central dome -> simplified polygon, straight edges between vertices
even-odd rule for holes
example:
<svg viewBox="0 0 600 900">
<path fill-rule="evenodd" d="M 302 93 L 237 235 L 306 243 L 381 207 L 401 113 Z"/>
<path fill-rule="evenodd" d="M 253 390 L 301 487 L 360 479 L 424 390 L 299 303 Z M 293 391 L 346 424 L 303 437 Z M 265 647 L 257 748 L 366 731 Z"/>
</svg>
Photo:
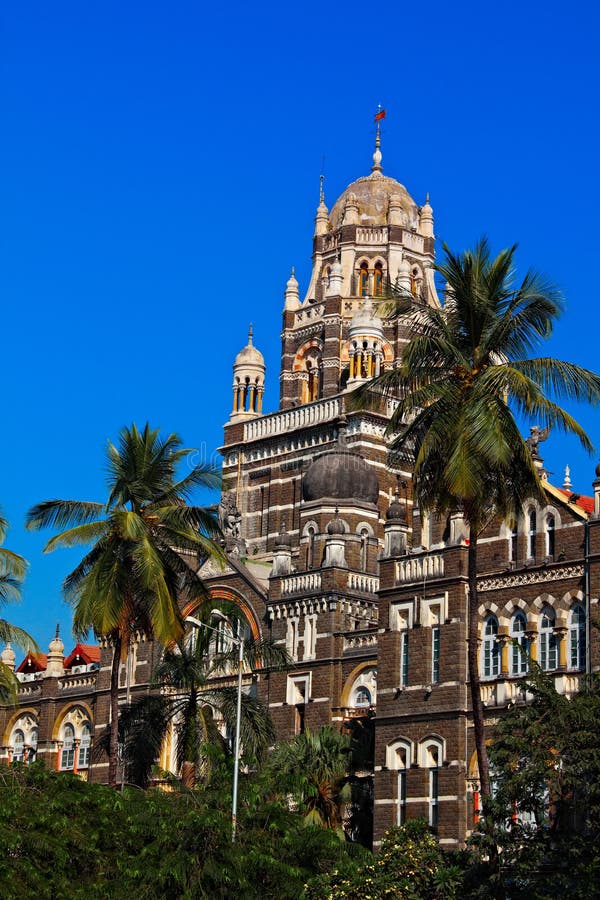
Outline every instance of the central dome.
<svg viewBox="0 0 600 900">
<path fill-rule="evenodd" d="M 379 486 L 376 474 L 360 454 L 349 449 L 343 442 L 315 459 L 306 472 L 302 482 L 303 501 L 307 502 L 328 499 L 347 502 L 356 501 L 376 504 L 379 496 Z"/>
<path fill-rule="evenodd" d="M 400 210 L 404 224 L 408 227 L 416 227 L 418 223 L 418 206 L 401 183 L 376 171 L 367 176 L 362 177 L 348 186 L 338 199 L 331 210 L 330 221 L 332 230 L 338 229 L 342 223 L 344 212 L 349 201 L 358 207 L 358 221 L 362 226 L 379 226 L 388 224 L 388 213 L 392 197 Z"/>
</svg>

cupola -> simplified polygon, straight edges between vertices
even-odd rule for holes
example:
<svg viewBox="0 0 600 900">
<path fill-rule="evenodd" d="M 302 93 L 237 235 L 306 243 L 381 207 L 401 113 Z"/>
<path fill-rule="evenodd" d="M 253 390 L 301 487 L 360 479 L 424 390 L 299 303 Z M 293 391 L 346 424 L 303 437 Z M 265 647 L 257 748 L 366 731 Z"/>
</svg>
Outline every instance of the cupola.
<svg viewBox="0 0 600 900">
<path fill-rule="evenodd" d="M 248 343 L 237 355 L 233 366 L 233 406 L 230 421 L 257 416 L 262 413 L 262 402 L 266 369 L 263 355 L 253 346 L 253 332 L 252 325 L 249 326 Z"/>
</svg>

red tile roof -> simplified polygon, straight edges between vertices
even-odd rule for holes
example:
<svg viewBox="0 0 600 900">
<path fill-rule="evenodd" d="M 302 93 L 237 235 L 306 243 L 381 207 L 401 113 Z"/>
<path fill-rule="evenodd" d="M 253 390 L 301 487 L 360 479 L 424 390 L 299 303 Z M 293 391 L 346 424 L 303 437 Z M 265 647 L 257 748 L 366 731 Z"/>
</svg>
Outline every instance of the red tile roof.
<svg viewBox="0 0 600 900">
<path fill-rule="evenodd" d="M 17 668 L 15 672 L 22 673 L 28 673 L 45 671 L 47 664 L 47 655 L 40 653 L 36 654 L 32 653 L 28 653 L 26 657 Z"/>
<path fill-rule="evenodd" d="M 78 643 L 64 662 L 64 669 L 70 668 L 73 665 L 86 665 L 100 662 L 100 649 L 99 645 L 90 645 Z"/>
<path fill-rule="evenodd" d="M 572 491 L 566 490 L 562 488 L 557 488 L 557 490 L 564 495 L 568 502 L 570 502 L 582 509 L 591 515 L 594 511 L 594 499 L 583 495 L 579 495 Z M 577 498 L 572 501 L 571 498 Z"/>
</svg>

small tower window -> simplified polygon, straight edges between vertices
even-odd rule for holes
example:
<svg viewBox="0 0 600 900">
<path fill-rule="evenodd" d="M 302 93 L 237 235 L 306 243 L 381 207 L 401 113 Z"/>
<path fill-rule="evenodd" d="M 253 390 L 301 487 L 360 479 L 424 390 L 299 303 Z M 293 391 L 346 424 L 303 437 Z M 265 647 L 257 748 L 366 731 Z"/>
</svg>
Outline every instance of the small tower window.
<svg viewBox="0 0 600 900">
<path fill-rule="evenodd" d="M 536 514 L 535 510 L 531 510 L 528 517 L 528 522 L 529 526 L 528 533 L 528 557 L 534 560 L 536 553 L 536 537 L 537 531 Z"/>
<path fill-rule="evenodd" d="M 552 515 L 548 515 L 546 519 L 546 555 L 552 559 L 555 554 L 555 517 Z"/>
<path fill-rule="evenodd" d="M 369 291 L 369 276 L 367 264 L 363 262 L 360 267 L 359 274 L 359 296 L 363 297 L 368 295 Z"/>
<path fill-rule="evenodd" d="M 361 542 L 360 553 L 360 568 L 362 572 L 367 572 L 368 558 L 368 542 L 369 534 L 367 529 L 362 529 L 360 535 Z"/>
<path fill-rule="evenodd" d="M 311 526 L 308 530 L 307 562 L 307 570 L 313 569 L 315 564 L 314 554 L 315 552 L 315 529 Z"/>
<path fill-rule="evenodd" d="M 380 298 L 383 294 L 383 278 L 382 263 L 376 263 L 374 271 L 373 284 L 373 295 Z"/>
</svg>

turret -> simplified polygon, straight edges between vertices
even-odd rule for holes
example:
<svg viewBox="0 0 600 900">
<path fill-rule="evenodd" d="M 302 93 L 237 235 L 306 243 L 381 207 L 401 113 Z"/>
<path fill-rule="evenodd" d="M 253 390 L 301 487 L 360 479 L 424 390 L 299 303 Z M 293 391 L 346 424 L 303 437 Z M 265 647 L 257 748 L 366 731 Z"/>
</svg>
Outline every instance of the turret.
<svg viewBox="0 0 600 900">
<path fill-rule="evenodd" d="M 59 626 L 57 625 L 55 637 L 50 643 L 47 657 L 46 674 L 48 676 L 62 675 L 64 671 L 64 644 L 59 635 Z"/>
<path fill-rule="evenodd" d="M 237 354 L 233 367 L 233 406 L 230 421 L 260 415 L 262 411 L 262 401 L 266 368 L 263 355 L 253 346 L 253 333 L 252 324 L 250 326 L 247 345 Z"/>
<path fill-rule="evenodd" d="M 433 224 L 434 226 L 433 211 L 429 201 L 429 193 L 426 196 L 426 201 L 420 212 L 419 220 L 420 232 L 424 237 L 434 237 Z"/>
<path fill-rule="evenodd" d="M 293 266 L 292 268 L 290 277 L 286 284 L 284 310 L 294 310 L 298 309 L 300 305 L 299 290 L 298 282 L 295 276 L 295 271 Z"/>
</svg>

